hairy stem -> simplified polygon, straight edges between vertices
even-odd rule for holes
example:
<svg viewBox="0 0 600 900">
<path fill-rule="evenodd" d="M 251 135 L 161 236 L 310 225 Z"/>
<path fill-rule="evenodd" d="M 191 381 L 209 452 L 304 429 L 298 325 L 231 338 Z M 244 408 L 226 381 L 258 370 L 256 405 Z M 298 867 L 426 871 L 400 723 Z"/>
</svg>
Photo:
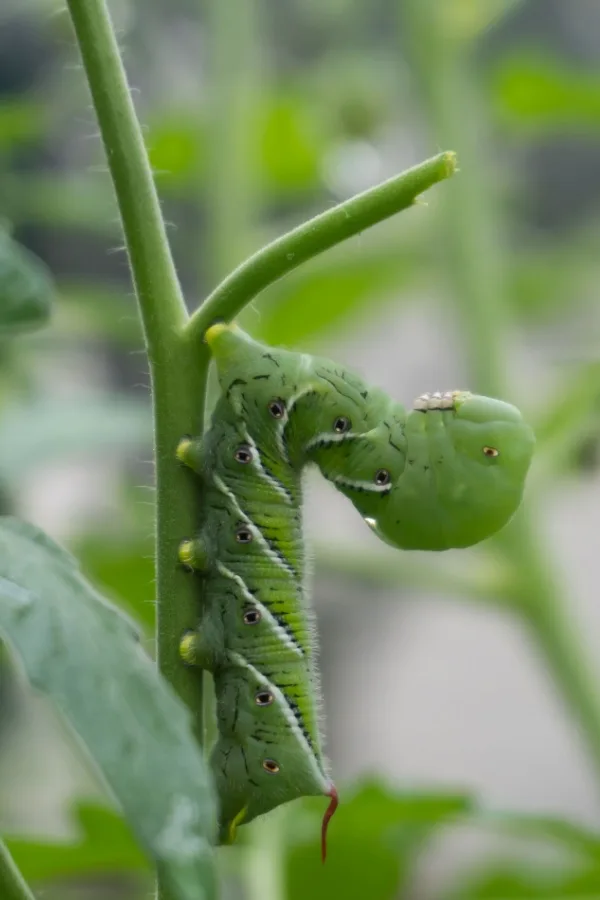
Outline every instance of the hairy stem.
<svg viewBox="0 0 600 900">
<path fill-rule="evenodd" d="M 177 565 L 178 542 L 195 531 L 197 516 L 197 495 L 191 486 L 190 475 L 177 465 L 174 454 L 181 435 L 202 432 L 208 358 L 206 347 L 192 347 L 182 334 L 188 318 L 171 256 L 161 212 L 146 153 L 106 5 L 103 0 L 67 0 L 85 68 L 118 201 L 149 359 L 153 395 L 156 475 L 157 654 L 161 671 L 193 713 L 196 739 L 202 743 L 202 678 L 182 665 L 177 648 L 182 633 L 196 625 L 198 599 L 195 584 Z M 169 900 L 171 894 L 159 884 L 159 900 Z"/>
<path fill-rule="evenodd" d="M 405 44 L 413 50 L 414 69 L 432 130 L 439 141 L 454 140 L 465 174 L 449 186 L 442 199 L 444 236 L 449 242 L 445 263 L 453 298 L 460 315 L 460 325 L 476 389 L 497 397 L 510 397 L 505 361 L 510 357 L 506 344 L 508 321 L 506 287 L 507 256 L 503 249 L 501 230 L 494 220 L 495 200 L 487 167 L 489 154 L 480 142 L 486 131 L 485 105 L 478 89 L 479 80 L 469 66 L 470 48 L 458 35 L 448 35 L 442 6 L 434 0 L 407 0 L 402 6 L 401 24 Z M 591 672 L 580 636 L 576 634 L 550 562 L 553 554 L 538 547 L 533 526 L 525 508 L 493 541 L 512 571 L 513 607 L 525 625 L 574 719 L 579 723 L 600 781 L 600 690 Z"/>
<path fill-rule="evenodd" d="M 188 328 L 192 340 L 201 341 L 206 330 L 216 319 L 231 320 L 265 288 L 303 263 L 328 249 L 407 208 L 414 204 L 416 198 L 430 187 L 453 174 L 456 167 L 455 153 L 445 152 L 375 187 L 364 192 L 308 221 L 259 251 L 230 274 L 215 290 L 191 318 Z"/>
<path fill-rule="evenodd" d="M 0 840 L 0 897 L 4 900 L 35 900 L 34 896 L 23 879 L 4 843 Z"/>
</svg>

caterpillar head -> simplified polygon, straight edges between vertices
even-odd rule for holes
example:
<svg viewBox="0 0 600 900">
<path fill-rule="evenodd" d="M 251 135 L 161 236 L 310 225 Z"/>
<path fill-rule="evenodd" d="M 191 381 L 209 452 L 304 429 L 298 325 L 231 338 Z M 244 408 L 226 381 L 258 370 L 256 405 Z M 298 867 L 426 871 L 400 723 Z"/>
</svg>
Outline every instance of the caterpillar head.
<svg viewBox="0 0 600 900">
<path fill-rule="evenodd" d="M 508 403 L 464 392 L 424 394 L 417 399 L 403 426 L 397 425 L 390 438 L 398 449 L 395 456 L 390 453 L 390 444 L 385 448 L 386 462 L 375 470 L 376 454 L 372 448 L 363 452 L 362 471 L 369 460 L 371 481 L 379 479 L 380 490 L 354 494 L 341 486 L 364 516 L 373 531 L 389 544 L 406 549 L 440 550 L 470 546 L 483 540 L 501 529 L 512 517 L 520 504 L 535 442 L 532 430 L 523 420 L 519 410 Z M 384 436 L 380 428 L 372 437 L 382 445 Z"/>
</svg>

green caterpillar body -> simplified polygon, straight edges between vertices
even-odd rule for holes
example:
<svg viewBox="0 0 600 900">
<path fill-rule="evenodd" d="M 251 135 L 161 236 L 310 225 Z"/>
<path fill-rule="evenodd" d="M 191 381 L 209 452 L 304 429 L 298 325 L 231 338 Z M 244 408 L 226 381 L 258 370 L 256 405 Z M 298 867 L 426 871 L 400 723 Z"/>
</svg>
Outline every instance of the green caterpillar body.
<svg viewBox="0 0 600 900">
<path fill-rule="evenodd" d="M 203 519 L 198 537 L 181 545 L 180 560 L 205 574 L 202 617 L 197 630 L 182 644 L 183 658 L 214 673 L 219 737 L 210 756 L 220 802 L 220 841 L 232 841 L 236 826 L 302 795 L 325 795 L 332 798 L 323 823 L 323 855 L 326 825 L 338 801 L 324 758 L 318 720 L 320 703 L 312 621 L 306 583 L 306 563 L 301 524 L 301 481 L 303 468 L 312 463 L 351 500 L 373 530 L 392 545 L 417 549 L 442 549 L 472 545 L 502 527 L 519 505 L 534 439 L 514 406 L 464 393 L 423 395 L 410 413 L 353 374 L 327 360 L 261 346 L 234 326 L 217 324 L 205 335 L 215 358 L 222 393 L 206 435 L 201 441 L 183 440 L 178 458 L 195 469 L 203 481 Z"/>
</svg>

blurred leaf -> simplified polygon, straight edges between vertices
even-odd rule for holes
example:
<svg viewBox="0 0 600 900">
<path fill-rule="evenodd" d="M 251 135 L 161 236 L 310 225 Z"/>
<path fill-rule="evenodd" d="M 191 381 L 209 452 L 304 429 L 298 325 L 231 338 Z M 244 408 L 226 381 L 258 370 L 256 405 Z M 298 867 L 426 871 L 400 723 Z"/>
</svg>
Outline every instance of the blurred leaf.
<svg viewBox="0 0 600 900">
<path fill-rule="evenodd" d="M 287 900 L 330 900 L 333 896 L 351 900 L 394 900 L 411 875 L 416 853 L 436 829 L 470 812 L 472 805 L 470 798 L 462 794 L 404 794 L 394 791 L 377 781 L 366 781 L 357 787 L 353 796 L 341 793 L 339 808 L 329 827 L 327 864 L 321 864 L 319 845 L 319 820 L 323 813 L 323 802 L 302 801 L 304 810 L 312 813 L 311 838 L 299 836 L 288 845 L 286 861 Z"/>
<path fill-rule="evenodd" d="M 154 544 L 152 539 L 144 540 L 128 540 L 119 535 L 114 541 L 105 535 L 89 535 L 77 542 L 74 550 L 86 575 L 91 579 L 105 592 L 113 595 L 119 604 L 133 613 L 137 619 L 147 627 L 149 633 L 153 633 L 155 625 L 154 584 Z"/>
<path fill-rule="evenodd" d="M 551 245 L 544 249 L 536 249 L 529 240 L 525 252 L 516 256 L 508 274 L 511 280 L 509 285 L 508 298 L 515 312 L 523 318 L 536 324 L 553 317 L 572 315 L 578 299 L 583 302 L 582 286 L 589 271 L 589 258 L 571 242 L 559 246 Z M 565 306 L 565 297 L 569 297 L 568 309 Z"/>
<path fill-rule="evenodd" d="M 148 151 L 151 165 L 161 187 L 176 188 L 183 186 L 189 186 L 190 180 L 203 170 L 206 162 L 204 151 L 205 142 L 204 125 L 196 116 L 190 116 L 189 110 L 170 110 L 149 123 Z"/>
<path fill-rule="evenodd" d="M 89 398 L 40 400 L 26 404 L 4 408 L 0 417 L 0 477 L 8 482 L 25 477 L 36 467 L 56 459 L 64 460 L 75 455 L 106 453 L 107 447 L 122 450 L 151 441 L 151 412 L 148 403 L 115 396 L 108 398 L 93 396 Z"/>
<path fill-rule="evenodd" d="M 92 589 L 79 572 L 73 557 L 33 526 L 6 517 L 0 524 L 0 630 L 19 658 L 30 683 L 52 699 L 74 729 L 102 773 L 142 845 L 156 861 L 177 900 L 204 900 L 212 895 L 212 841 L 214 830 L 214 798 L 201 751 L 190 729 L 189 714 L 142 649 L 134 625 Z"/>
<path fill-rule="evenodd" d="M 473 824 L 505 833 L 519 842 L 519 854 L 523 851 L 523 839 L 531 842 L 530 852 L 534 850 L 534 842 L 540 843 L 546 851 L 542 857 L 532 855 L 528 861 L 493 858 L 476 866 L 475 870 L 462 877 L 458 886 L 443 894 L 446 900 L 498 900 L 541 897 L 556 900 L 567 897 L 596 899 L 600 894 L 600 834 L 578 824 L 559 818 L 504 812 L 485 812 L 471 820 Z M 561 857 L 556 853 L 557 848 L 565 851 Z"/>
<path fill-rule="evenodd" d="M 255 304 L 259 314 L 252 308 L 246 311 L 242 319 L 256 338 L 272 344 L 294 346 L 323 334 L 341 324 L 362 311 L 375 316 L 382 306 L 394 298 L 398 301 L 401 289 L 421 272 L 421 258 L 418 252 L 398 241 L 398 245 L 380 247 L 367 245 L 357 250 L 357 243 L 353 241 L 351 247 L 329 253 L 316 262 L 307 264 L 269 289 Z"/>
<path fill-rule="evenodd" d="M 0 332 L 17 333 L 39 327 L 48 321 L 54 296 L 54 290 L 49 271 L 41 261 L 27 250 L 12 240 L 8 232 L 0 228 Z"/>
<path fill-rule="evenodd" d="M 529 900 L 529 898 L 544 898 L 544 900 L 597 900 L 600 895 L 600 870 L 595 868 L 566 871 L 557 871 L 555 867 L 551 867 L 540 864 L 527 864 L 494 861 L 486 867 L 479 867 L 479 871 L 466 877 L 460 885 L 442 894 L 443 900 Z"/>
<path fill-rule="evenodd" d="M 141 852 L 127 824 L 113 811 L 95 804 L 79 803 L 75 812 L 78 824 L 78 838 L 69 843 L 36 841 L 29 839 L 9 838 L 5 841 L 19 869 L 27 881 L 39 883 L 65 877 L 97 873 L 115 873 L 135 871 L 149 871 L 148 861 Z"/>
<path fill-rule="evenodd" d="M 52 228 L 72 228 L 89 230 L 92 234 L 105 235 L 121 245 L 122 238 L 115 198 L 107 171 L 93 173 L 46 174 L 42 172 L 10 173 L 3 175 L 0 185 L 0 199 L 2 210 L 14 221 L 48 225 Z"/>
<path fill-rule="evenodd" d="M 524 124 L 545 131 L 557 131 L 573 125 L 587 126 L 595 129 L 600 126 L 600 75 L 582 70 L 568 69 L 559 59 L 548 56 L 534 56 L 528 52 L 503 59 L 495 71 L 492 88 L 499 111 L 506 119 L 520 126 Z"/>
<path fill-rule="evenodd" d="M 561 818 L 503 812 L 496 812 L 483 814 L 477 820 L 481 825 L 498 830 L 506 831 L 512 836 L 529 838 L 535 840 L 549 841 L 560 844 L 566 849 L 574 851 L 596 864 L 600 864 L 600 834 L 578 824 Z"/>
<path fill-rule="evenodd" d="M 35 102 L 27 102 L 22 99 L 7 101 L 4 97 L 0 105 L 0 150 L 7 151 L 20 144 L 28 143 L 42 135 L 45 128 L 44 108 Z"/>
<path fill-rule="evenodd" d="M 59 281 L 57 289 L 60 299 L 60 304 L 55 321 L 55 331 L 59 329 L 69 339 L 87 338 L 92 336 L 96 339 L 107 339 L 114 343 L 119 343 L 128 349 L 144 347 L 143 336 L 134 296 L 121 287 L 97 282 L 89 283 L 70 281 Z M 57 339 L 55 333 L 52 338 Z"/>
<path fill-rule="evenodd" d="M 279 195 L 282 191 L 291 192 L 304 191 L 313 187 L 319 183 L 320 158 L 324 150 L 323 140 L 310 106 L 301 93 L 281 90 L 267 98 L 263 98 L 263 103 L 257 114 L 259 119 L 260 147 L 260 160 L 264 173 L 265 184 Z"/>
<path fill-rule="evenodd" d="M 572 374 L 564 378 L 562 384 L 554 390 L 547 408 L 542 410 L 535 427 L 536 438 L 538 449 L 536 453 L 541 463 L 550 470 L 556 471 L 569 465 L 573 460 L 574 450 L 579 447 L 590 437 L 597 437 L 600 429 L 600 363 L 592 362 L 587 364 L 578 364 Z"/>
<path fill-rule="evenodd" d="M 497 24 L 499 20 L 516 7 L 522 0 L 448 0 L 448 2 L 439 5 L 442 22 L 442 28 L 447 35 L 454 35 L 464 40 L 473 40 L 482 32 Z"/>
</svg>

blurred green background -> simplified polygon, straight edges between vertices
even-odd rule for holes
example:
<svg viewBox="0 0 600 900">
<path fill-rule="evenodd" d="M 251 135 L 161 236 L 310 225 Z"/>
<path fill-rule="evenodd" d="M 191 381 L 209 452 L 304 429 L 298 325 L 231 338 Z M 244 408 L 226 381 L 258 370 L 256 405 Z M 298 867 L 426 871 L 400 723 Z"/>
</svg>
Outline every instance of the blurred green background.
<svg viewBox="0 0 600 900">
<path fill-rule="evenodd" d="M 342 803 L 331 825 L 328 865 L 319 864 L 318 835 L 323 802 L 297 802 L 242 830 L 240 845 L 218 852 L 226 900 L 489 900 L 600 896 L 600 612 L 597 601 L 600 499 L 600 4 L 584 0 L 340 0 L 112 0 L 111 7 L 160 192 L 177 266 L 191 308 L 242 258 L 297 222 L 443 149 L 458 150 L 461 173 L 423 198 L 424 204 L 330 252 L 266 291 L 243 315 L 244 327 L 267 341 L 335 357 L 406 403 L 422 391 L 464 388 L 495 394 L 518 403 L 537 430 L 539 445 L 524 511 L 504 534 L 472 550 L 433 556 L 387 550 L 330 486 L 310 477 L 305 521 L 315 557 L 314 595 L 320 635 L 328 750 Z M 8 303 L 16 270 L 35 280 L 47 277 L 21 248 L 40 258 L 54 277 L 57 295 L 50 325 L 29 335 L 0 334 L 0 510 L 29 519 L 72 548 L 90 577 L 143 624 L 152 653 L 153 605 L 153 482 L 148 373 L 113 194 L 67 15 L 56 0 L 2 0 L 0 24 L 0 303 Z M 26 690 L 17 670 L 0 660 L 0 828 L 25 876 L 45 899 L 141 900 L 151 892 L 151 873 L 133 839 L 51 709 Z"/>
</svg>

